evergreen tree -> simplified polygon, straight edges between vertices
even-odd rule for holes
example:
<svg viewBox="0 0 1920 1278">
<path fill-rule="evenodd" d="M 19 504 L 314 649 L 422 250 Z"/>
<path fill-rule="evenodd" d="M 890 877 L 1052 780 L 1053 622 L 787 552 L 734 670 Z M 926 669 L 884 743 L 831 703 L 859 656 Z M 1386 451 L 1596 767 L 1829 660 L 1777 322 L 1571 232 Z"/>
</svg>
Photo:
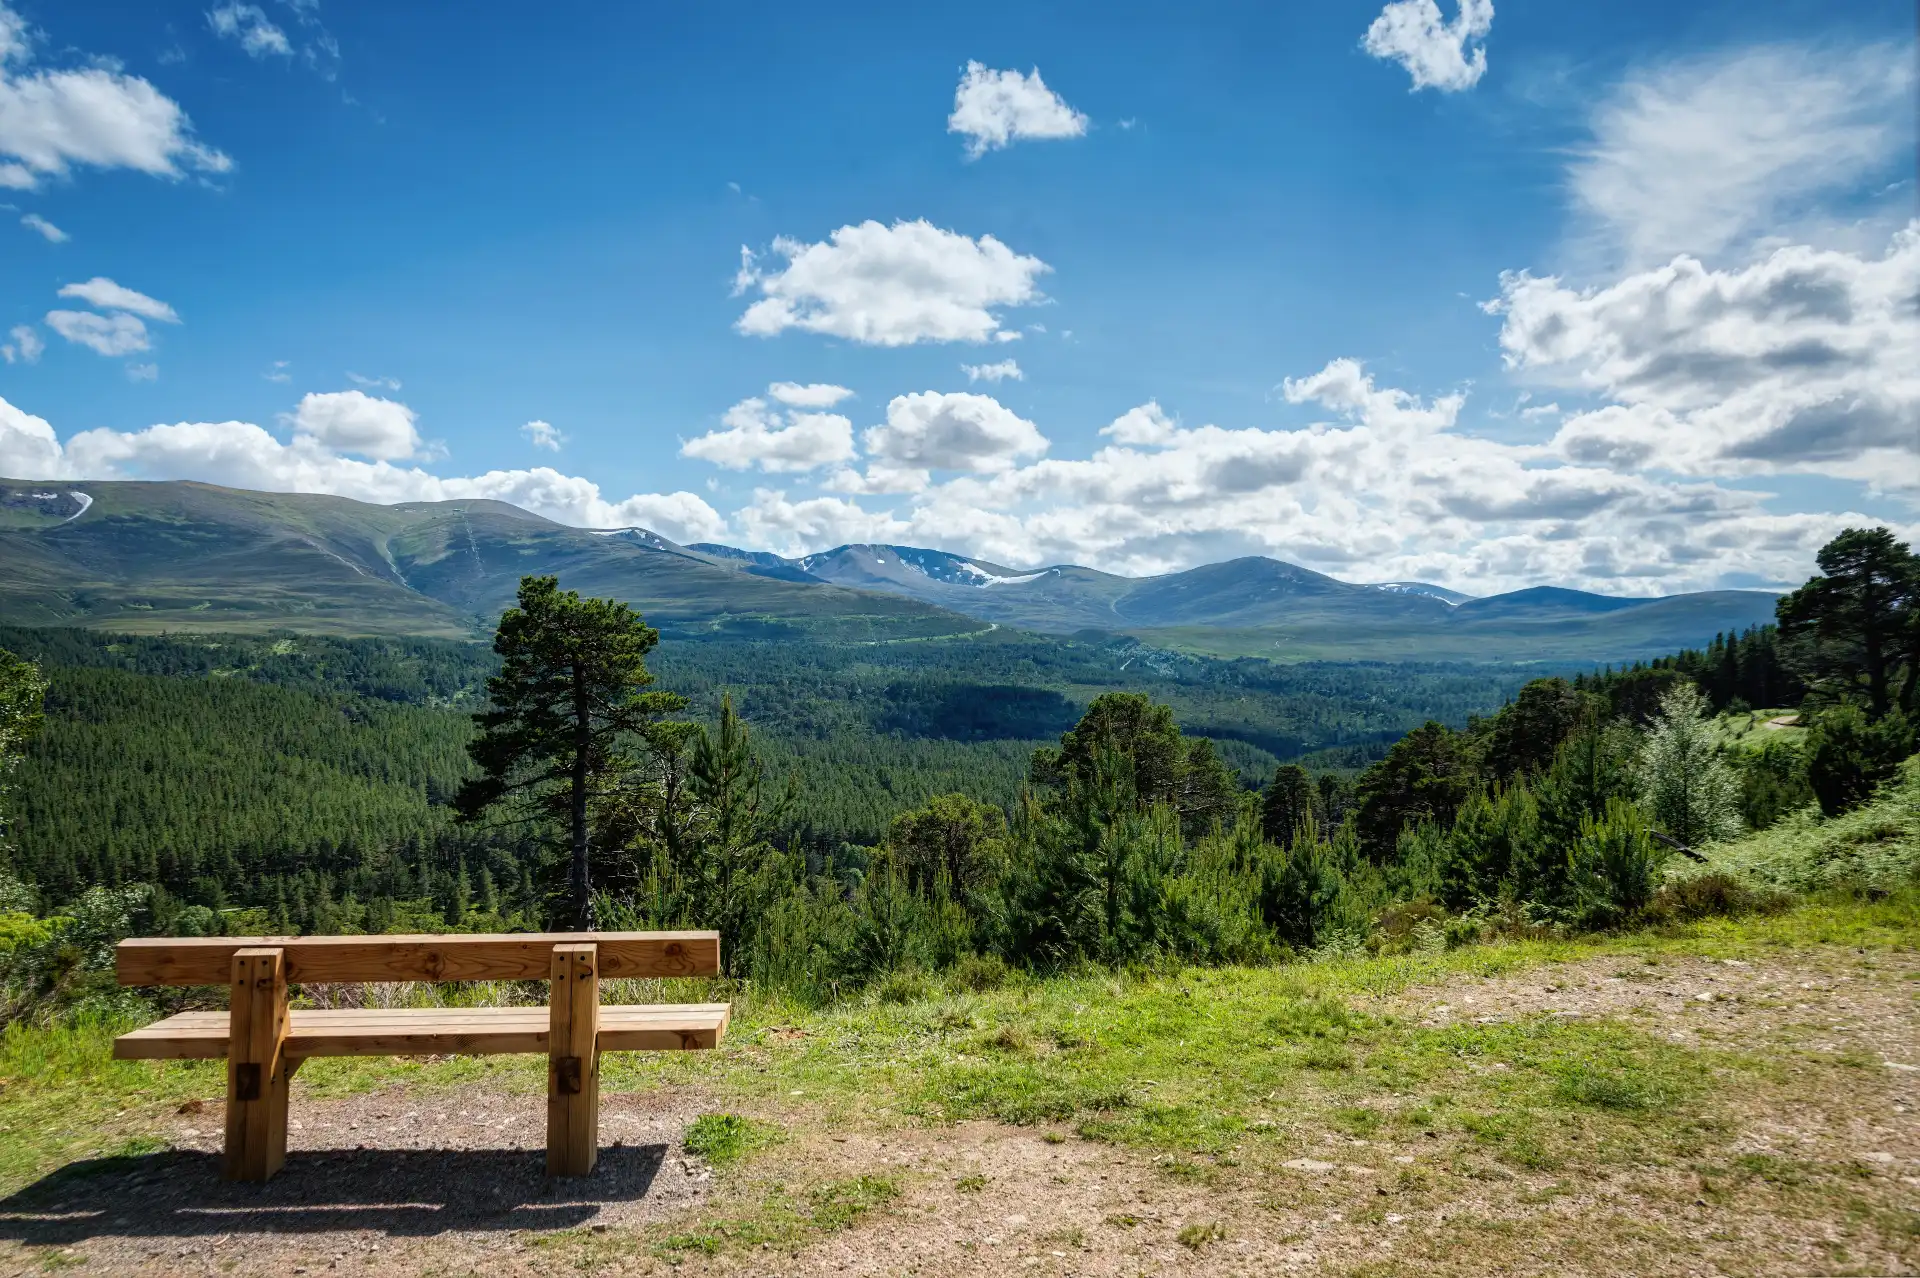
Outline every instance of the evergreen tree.
<svg viewBox="0 0 1920 1278">
<path fill-rule="evenodd" d="M 1641 748 L 1638 765 L 1641 800 L 1652 816 L 1672 838 L 1689 848 L 1738 835 L 1741 831 L 1739 784 L 1712 740 L 1705 700 L 1690 682 L 1678 684 L 1662 700 L 1661 714 Z"/>
<path fill-rule="evenodd" d="M 1429 721 L 1394 744 L 1387 757 L 1367 770 L 1356 787 L 1356 825 L 1361 845 L 1369 859 L 1378 864 L 1392 859 L 1402 829 L 1426 819 L 1447 826 L 1461 804 L 1480 784 L 1472 740 L 1436 721 Z"/>
<path fill-rule="evenodd" d="M 1863 693 L 1871 716 L 1877 718 L 1896 707 L 1910 714 L 1915 710 L 1916 681 L 1920 681 L 1920 560 L 1886 528 L 1847 529 L 1817 552 L 1821 573 L 1777 603 L 1780 630 L 1791 663 L 1827 698 L 1839 701 Z"/>
<path fill-rule="evenodd" d="M 472 821 L 497 804 L 516 800 L 568 830 L 567 911 L 574 927 L 590 931 L 596 924 L 590 865 L 590 805 L 609 779 L 634 766 L 636 749 L 652 735 L 661 716 L 683 708 L 686 700 L 674 693 L 643 691 L 653 680 L 644 660 L 659 638 L 627 604 L 560 591 L 556 577 L 523 577 L 516 606 L 503 614 L 493 647 L 501 658 L 501 672 L 487 681 L 492 708 L 474 716 L 479 732 L 468 750 L 481 774 L 462 785 L 456 804 L 463 818 Z"/>
<path fill-rule="evenodd" d="M 43 706 L 47 685 L 36 664 L 23 659 L 4 649 L 0 649 L 0 855 L 8 851 L 8 840 L 12 775 L 22 756 L 27 742 L 38 733 L 44 723 Z"/>
<path fill-rule="evenodd" d="M 1876 721 L 1869 720 L 1856 705 L 1843 704 L 1824 711 L 1815 717 L 1804 745 L 1807 782 L 1825 815 L 1834 817 L 1866 802 L 1876 788 L 1894 776 L 1901 760 L 1914 749 L 1914 735 L 1906 717 L 1897 710 Z"/>
<path fill-rule="evenodd" d="M 1290 846 L 1296 829 L 1301 823 L 1312 819 L 1316 793 L 1313 781 L 1305 769 L 1296 764 L 1285 764 L 1277 768 L 1261 799 L 1261 828 L 1267 841 L 1283 848 Z"/>
</svg>

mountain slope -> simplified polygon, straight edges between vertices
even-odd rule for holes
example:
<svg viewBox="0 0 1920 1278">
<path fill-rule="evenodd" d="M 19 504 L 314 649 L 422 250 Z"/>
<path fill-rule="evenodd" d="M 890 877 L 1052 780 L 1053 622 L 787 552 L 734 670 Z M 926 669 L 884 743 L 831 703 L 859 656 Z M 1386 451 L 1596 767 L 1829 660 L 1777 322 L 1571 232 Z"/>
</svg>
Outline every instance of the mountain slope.
<svg viewBox="0 0 1920 1278">
<path fill-rule="evenodd" d="M 1272 558 L 1246 557 L 1155 577 L 1125 578 L 1077 566 L 1057 566 L 1029 572 L 922 547 L 854 544 L 792 560 L 710 544 L 701 550 L 761 564 L 784 564 L 821 580 L 918 599 L 1002 625 L 1055 633 L 1097 630 L 1131 633 L 1154 645 L 1209 654 L 1295 660 L 1624 661 L 1705 644 L 1716 633 L 1771 621 L 1775 596 L 1765 592 L 1723 591 L 1656 599 L 1617 597 L 1555 587 L 1537 587 L 1478 599 L 1426 583 L 1353 584 Z"/>
<path fill-rule="evenodd" d="M 525 574 L 558 574 L 568 588 L 629 601 L 653 624 L 679 634 L 808 632 L 850 638 L 968 633 L 980 623 L 914 600 L 849 590 L 810 580 L 776 580 L 697 554 L 642 529 L 600 533 L 563 526 L 505 503 L 481 500 L 380 506 L 329 496 L 255 493 L 195 483 L 91 482 L 60 487 L 0 480 L 0 620 L 15 624 L 63 624 L 138 631 L 299 629 L 320 633 L 475 637 L 489 632 Z"/>
</svg>

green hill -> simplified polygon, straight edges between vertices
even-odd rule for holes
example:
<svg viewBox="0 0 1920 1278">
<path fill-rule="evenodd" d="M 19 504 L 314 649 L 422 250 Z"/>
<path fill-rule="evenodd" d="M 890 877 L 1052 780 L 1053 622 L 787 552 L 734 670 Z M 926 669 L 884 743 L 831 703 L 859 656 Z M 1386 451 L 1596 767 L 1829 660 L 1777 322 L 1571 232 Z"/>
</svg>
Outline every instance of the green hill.
<svg viewBox="0 0 1920 1278">
<path fill-rule="evenodd" d="M 257 493 L 189 482 L 88 482 L 68 488 L 0 480 L 0 623 L 78 626 L 136 632 L 297 630 L 312 633 L 478 638 L 488 634 L 524 574 L 558 574 L 569 588 L 628 601 L 669 634 L 774 636 L 798 632 L 839 639 L 930 637 L 979 631 L 981 623 L 919 601 L 749 573 L 644 532 L 600 533 L 560 525 L 505 503 L 482 500 L 381 506 L 325 495 Z"/>
</svg>

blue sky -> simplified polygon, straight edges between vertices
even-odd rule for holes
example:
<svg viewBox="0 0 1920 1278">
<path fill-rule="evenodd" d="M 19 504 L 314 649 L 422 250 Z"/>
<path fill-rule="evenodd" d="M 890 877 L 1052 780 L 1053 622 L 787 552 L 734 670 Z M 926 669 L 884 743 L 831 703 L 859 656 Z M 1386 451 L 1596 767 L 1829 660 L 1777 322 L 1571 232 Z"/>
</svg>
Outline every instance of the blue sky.
<svg viewBox="0 0 1920 1278">
<path fill-rule="evenodd" d="M 1021 567 L 1068 560 L 1137 573 L 1262 552 L 1355 579 L 1422 577 L 1476 591 L 1551 581 L 1619 592 L 1792 582 L 1838 526 L 1877 518 L 1912 534 L 1920 488 L 1913 18 L 1910 4 L 1432 4 L 745 7 L 672 13 L 661 6 L 348 5 L 337 0 L 6 4 L 0 27 L 0 319 L 0 472 L 26 478 L 179 477 L 390 500 L 493 494 L 567 521 L 801 551 L 862 539 L 938 545 Z"/>
</svg>

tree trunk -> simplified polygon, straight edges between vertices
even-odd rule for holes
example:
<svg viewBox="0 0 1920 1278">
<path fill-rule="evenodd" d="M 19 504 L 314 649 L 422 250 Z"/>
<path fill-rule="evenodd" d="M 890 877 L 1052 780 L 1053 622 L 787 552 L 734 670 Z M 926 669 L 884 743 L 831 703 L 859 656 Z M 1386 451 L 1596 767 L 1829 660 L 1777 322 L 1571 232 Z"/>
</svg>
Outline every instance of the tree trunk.
<svg viewBox="0 0 1920 1278">
<path fill-rule="evenodd" d="M 587 807 L 591 745 L 591 713 L 586 686 L 586 673 L 581 663 L 576 661 L 573 667 L 573 689 L 575 720 L 575 745 L 571 784 L 571 847 L 570 892 L 574 926 L 579 931 L 596 931 L 590 880 Z"/>
</svg>

